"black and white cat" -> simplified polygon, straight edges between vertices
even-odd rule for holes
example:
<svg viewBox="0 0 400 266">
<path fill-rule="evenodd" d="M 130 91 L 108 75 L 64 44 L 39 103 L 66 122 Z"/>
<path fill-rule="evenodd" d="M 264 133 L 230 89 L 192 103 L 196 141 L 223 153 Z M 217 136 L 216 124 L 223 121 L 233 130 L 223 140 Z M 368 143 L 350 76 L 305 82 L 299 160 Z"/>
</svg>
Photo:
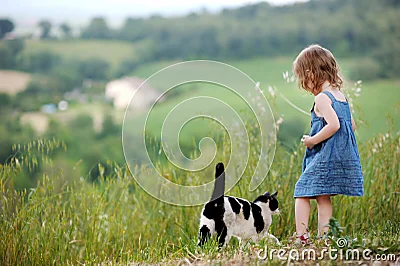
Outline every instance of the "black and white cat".
<svg viewBox="0 0 400 266">
<path fill-rule="evenodd" d="M 274 236 L 268 233 L 268 229 L 272 222 L 272 214 L 279 214 L 278 201 L 276 198 L 277 192 L 270 195 L 268 192 L 256 198 L 253 202 L 243 199 L 230 196 L 224 196 L 225 182 L 225 173 L 223 163 L 218 163 L 216 167 L 214 189 L 212 197 L 210 201 L 206 203 L 202 211 L 200 220 L 199 237 L 199 246 L 204 245 L 208 238 L 216 233 L 220 247 L 226 246 L 232 236 L 239 238 L 242 244 L 251 241 L 256 242 L 263 238 L 267 238 L 271 239 L 277 243 L 279 243 L 278 239 Z"/>
</svg>

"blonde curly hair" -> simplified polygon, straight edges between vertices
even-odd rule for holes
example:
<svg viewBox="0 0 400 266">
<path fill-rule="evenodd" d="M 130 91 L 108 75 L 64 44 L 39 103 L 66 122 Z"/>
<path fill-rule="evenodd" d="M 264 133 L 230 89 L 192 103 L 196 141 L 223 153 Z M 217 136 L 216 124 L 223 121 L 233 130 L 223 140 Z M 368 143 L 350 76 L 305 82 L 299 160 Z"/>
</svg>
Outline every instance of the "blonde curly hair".
<svg viewBox="0 0 400 266">
<path fill-rule="evenodd" d="M 340 68 L 333 54 L 328 50 L 316 44 L 313 44 L 302 50 L 293 63 L 293 72 L 298 82 L 299 87 L 315 95 L 321 92 L 322 86 L 325 81 L 329 82 L 331 86 L 340 90 L 343 84 L 343 78 L 341 77 Z"/>
</svg>

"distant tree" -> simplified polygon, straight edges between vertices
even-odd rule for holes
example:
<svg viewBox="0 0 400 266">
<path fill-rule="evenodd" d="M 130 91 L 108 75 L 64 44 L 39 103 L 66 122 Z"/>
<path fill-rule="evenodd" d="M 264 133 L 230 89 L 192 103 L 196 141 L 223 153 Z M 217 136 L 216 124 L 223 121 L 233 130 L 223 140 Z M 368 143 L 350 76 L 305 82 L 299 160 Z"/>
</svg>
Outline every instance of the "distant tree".
<svg viewBox="0 0 400 266">
<path fill-rule="evenodd" d="M 82 114 L 78 116 L 73 120 L 69 123 L 69 125 L 71 128 L 72 129 L 77 131 L 77 132 L 81 131 L 85 132 L 86 130 L 86 133 L 93 132 L 93 119 L 90 115 Z"/>
<path fill-rule="evenodd" d="M 19 38 L 19 39 L 6 40 L 4 43 L 9 48 L 12 53 L 13 56 L 16 56 L 22 52 L 24 48 L 24 40 Z"/>
<path fill-rule="evenodd" d="M 96 58 L 92 58 L 84 61 L 80 63 L 79 68 L 78 67 L 80 74 L 84 77 L 82 78 L 97 80 L 103 80 L 107 79 L 110 66 L 109 63 L 101 59 Z"/>
<path fill-rule="evenodd" d="M 105 137 L 115 135 L 113 136 L 120 134 L 121 130 L 121 126 L 116 123 L 111 115 L 107 114 L 109 115 L 106 115 L 103 121 L 102 128 L 102 130 L 98 135 L 99 138 L 103 138 Z"/>
<path fill-rule="evenodd" d="M 151 25 L 147 24 L 145 19 L 139 18 L 134 18 L 128 17 L 125 21 L 121 28 L 118 32 L 118 36 L 120 40 L 136 41 L 140 40 L 148 36 L 152 29 Z"/>
<path fill-rule="evenodd" d="M 244 52 L 243 48 L 244 46 L 244 42 L 242 38 L 236 36 L 232 36 L 228 41 L 228 51 L 233 55 L 237 57 L 239 57 L 243 56 Z"/>
<path fill-rule="evenodd" d="M 0 47 L 0 69 L 12 69 L 14 66 L 14 58 L 11 51 L 7 47 L 1 46 Z"/>
<path fill-rule="evenodd" d="M 42 51 L 40 52 L 23 56 L 20 61 L 19 64 L 22 69 L 23 70 L 31 72 L 36 72 L 47 73 L 52 70 L 55 66 L 61 62 L 61 58 L 57 55 L 47 51 Z"/>
<path fill-rule="evenodd" d="M 355 62 L 352 68 L 350 68 L 347 74 L 350 79 L 355 80 L 363 80 L 363 81 L 376 79 L 381 76 L 382 76 L 381 66 L 379 62 L 379 61 L 373 59 L 368 57 L 367 57 L 360 59 Z"/>
<path fill-rule="evenodd" d="M 388 5 L 391 6 L 399 7 L 400 5 L 400 1 L 396 0 L 384 0 L 383 2 Z"/>
<path fill-rule="evenodd" d="M 119 66 L 117 71 L 115 72 L 115 76 L 117 77 L 121 77 L 127 75 L 134 73 L 133 72 L 140 64 L 141 63 L 134 59 L 124 59 Z"/>
<path fill-rule="evenodd" d="M 56 82 L 55 86 L 57 90 L 63 93 L 69 91 L 73 90 L 74 88 L 79 87 L 82 83 L 82 77 L 80 72 L 79 74 L 79 69 L 76 67 L 71 67 L 72 64 L 63 62 L 63 64 L 59 64 L 54 68 L 50 71 L 51 76 L 55 78 Z"/>
<path fill-rule="evenodd" d="M 81 35 L 82 38 L 89 39 L 108 39 L 112 37 L 112 32 L 108 26 L 106 20 L 101 17 L 97 17 L 92 19 L 88 27 L 84 29 Z"/>
<path fill-rule="evenodd" d="M 50 34 L 52 26 L 51 22 L 50 22 L 46 20 L 41 20 L 38 25 L 41 29 L 41 36 L 39 36 L 43 39 L 46 39 L 50 37 Z"/>
<path fill-rule="evenodd" d="M 4 110 L 3 111 L 8 108 L 12 105 L 12 101 L 11 97 L 7 94 L 3 93 L 0 93 L 0 110 Z"/>
<path fill-rule="evenodd" d="M 62 23 L 60 26 L 61 31 L 62 31 L 65 38 L 70 38 L 71 36 L 71 27 L 66 23 Z"/>
<path fill-rule="evenodd" d="M 0 39 L 2 39 L 5 35 L 6 34 L 13 31 L 14 29 L 14 24 L 11 20 L 7 19 L 0 19 Z"/>
<path fill-rule="evenodd" d="M 400 38 L 392 38 L 385 41 L 382 46 L 377 49 L 374 56 L 376 60 L 380 65 L 380 73 L 382 77 L 392 77 L 397 78 L 400 72 L 400 51 L 399 42 Z"/>
<path fill-rule="evenodd" d="M 14 39 L 12 40 L 4 40 L 1 42 L 0 49 L 0 69 L 13 69 L 17 68 L 17 57 L 19 53 L 23 50 L 24 44 L 24 43 L 22 39 Z"/>
<path fill-rule="evenodd" d="M 24 92 L 19 94 L 38 94 L 38 93 L 47 91 L 47 88 L 44 88 L 43 84 L 35 80 L 36 81 L 31 81 L 28 85 Z"/>
</svg>

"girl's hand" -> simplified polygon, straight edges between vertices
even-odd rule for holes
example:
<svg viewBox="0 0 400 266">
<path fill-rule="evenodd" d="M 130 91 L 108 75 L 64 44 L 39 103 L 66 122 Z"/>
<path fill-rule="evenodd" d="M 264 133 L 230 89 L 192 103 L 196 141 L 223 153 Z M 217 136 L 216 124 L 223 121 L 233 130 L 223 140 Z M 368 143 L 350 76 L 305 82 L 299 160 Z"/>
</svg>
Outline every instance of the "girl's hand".
<svg viewBox="0 0 400 266">
<path fill-rule="evenodd" d="M 310 149 L 312 149 L 315 144 L 313 141 L 313 138 L 308 135 L 303 135 L 302 139 L 301 140 L 306 147 Z"/>
</svg>

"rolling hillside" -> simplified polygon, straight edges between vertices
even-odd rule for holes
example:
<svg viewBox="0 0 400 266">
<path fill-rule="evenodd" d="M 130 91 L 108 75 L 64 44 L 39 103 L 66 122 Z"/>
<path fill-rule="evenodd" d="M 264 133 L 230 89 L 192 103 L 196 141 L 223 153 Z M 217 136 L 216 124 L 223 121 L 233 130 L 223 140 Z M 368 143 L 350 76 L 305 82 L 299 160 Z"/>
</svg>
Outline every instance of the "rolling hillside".
<svg viewBox="0 0 400 266">
<path fill-rule="evenodd" d="M 41 51 L 49 51 L 61 56 L 62 58 L 67 59 L 77 58 L 82 59 L 95 58 L 102 59 L 110 63 L 113 68 L 117 67 L 120 62 L 124 59 L 132 57 L 135 53 L 135 46 L 131 43 L 122 41 L 106 40 L 65 40 L 61 41 L 53 40 L 26 40 L 24 53 L 33 53 Z"/>
</svg>

